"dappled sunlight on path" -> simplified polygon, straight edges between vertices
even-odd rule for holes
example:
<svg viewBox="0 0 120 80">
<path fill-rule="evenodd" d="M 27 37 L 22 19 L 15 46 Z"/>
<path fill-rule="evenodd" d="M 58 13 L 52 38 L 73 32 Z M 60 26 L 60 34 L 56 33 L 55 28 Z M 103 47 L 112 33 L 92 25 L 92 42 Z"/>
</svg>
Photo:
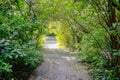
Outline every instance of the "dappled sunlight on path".
<svg viewBox="0 0 120 80">
<path fill-rule="evenodd" d="M 57 45 L 56 43 L 58 42 L 52 42 L 52 39 L 50 42 L 48 41 L 47 40 L 44 46 L 44 47 L 41 52 L 43 55 L 45 60 L 42 64 L 37 67 L 29 79 L 30 80 L 90 80 L 90 77 L 87 71 L 87 67 L 84 65 L 80 63 L 78 63 L 77 59 L 76 61 L 75 53 L 67 52 L 63 50 L 58 49 Z"/>
</svg>

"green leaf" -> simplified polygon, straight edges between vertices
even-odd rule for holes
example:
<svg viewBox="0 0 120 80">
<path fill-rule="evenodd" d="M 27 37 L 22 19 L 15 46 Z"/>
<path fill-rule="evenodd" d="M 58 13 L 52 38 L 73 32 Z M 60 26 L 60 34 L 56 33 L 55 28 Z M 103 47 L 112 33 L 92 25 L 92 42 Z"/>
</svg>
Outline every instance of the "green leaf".
<svg viewBox="0 0 120 80">
<path fill-rule="evenodd" d="M 116 35 L 117 33 L 117 31 L 115 30 L 111 30 L 108 32 L 112 35 Z"/>
<path fill-rule="evenodd" d="M 116 22 L 112 24 L 115 29 L 118 25 L 118 23 Z"/>
</svg>

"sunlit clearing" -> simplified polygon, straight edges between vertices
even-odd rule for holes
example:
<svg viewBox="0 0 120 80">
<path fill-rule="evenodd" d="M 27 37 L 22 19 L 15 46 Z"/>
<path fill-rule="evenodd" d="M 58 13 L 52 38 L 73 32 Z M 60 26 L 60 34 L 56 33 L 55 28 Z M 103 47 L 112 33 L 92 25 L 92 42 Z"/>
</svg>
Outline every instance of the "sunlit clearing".
<svg viewBox="0 0 120 80">
<path fill-rule="evenodd" d="M 57 49 L 58 47 L 58 43 L 55 38 L 55 36 L 47 36 L 43 39 L 45 39 L 45 44 L 42 46 L 45 48 L 53 49 Z"/>
<path fill-rule="evenodd" d="M 58 43 L 54 44 L 44 44 L 44 46 L 42 47 L 52 49 L 57 49 L 58 47 Z"/>
</svg>

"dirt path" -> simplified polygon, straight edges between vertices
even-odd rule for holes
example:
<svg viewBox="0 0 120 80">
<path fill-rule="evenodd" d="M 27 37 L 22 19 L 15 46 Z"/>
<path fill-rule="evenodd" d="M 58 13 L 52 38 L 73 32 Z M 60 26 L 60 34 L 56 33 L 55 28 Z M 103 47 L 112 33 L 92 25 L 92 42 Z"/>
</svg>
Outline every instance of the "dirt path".
<svg viewBox="0 0 120 80">
<path fill-rule="evenodd" d="M 87 67 L 82 64 L 78 63 L 76 59 L 75 58 L 75 54 L 73 53 L 67 52 L 62 50 L 56 49 L 54 46 L 54 49 L 49 49 L 49 47 L 50 46 L 46 47 L 48 43 L 49 45 L 51 44 L 56 44 L 56 42 L 50 43 L 52 42 L 46 42 L 45 46 L 43 47 L 45 47 L 42 51 L 43 57 L 44 55 L 45 62 L 42 63 L 42 65 L 38 66 L 36 70 L 33 73 L 29 80 L 90 80 L 90 76 L 88 74 L 87 69 L 86 71 Z"/>
</svg>

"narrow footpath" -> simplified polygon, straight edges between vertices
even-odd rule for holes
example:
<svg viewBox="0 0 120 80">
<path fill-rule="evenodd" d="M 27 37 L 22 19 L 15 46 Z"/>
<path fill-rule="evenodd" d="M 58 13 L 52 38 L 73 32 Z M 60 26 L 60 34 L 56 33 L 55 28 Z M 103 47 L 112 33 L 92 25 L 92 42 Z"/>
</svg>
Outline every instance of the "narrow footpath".
<svg viewBox="0 0 120 80">
<path fill-rule="evenodd" d="M 87 67 L 81 63 L 78 63 L 78 62 L 75 57 L 75 53 L 67 52 L 63 50 L 58 49 L 57 43 L 55 39 L 56 38 L 46 37 L 46 42 L 43 49 L 42 49 L 41 53 L 43 54 L 44 58 L 45 61 L 39 66 L 37 67 L 29 79 L 30 80 L 90 80 L 90 77 L 87 71 Z"/>
</svg>

